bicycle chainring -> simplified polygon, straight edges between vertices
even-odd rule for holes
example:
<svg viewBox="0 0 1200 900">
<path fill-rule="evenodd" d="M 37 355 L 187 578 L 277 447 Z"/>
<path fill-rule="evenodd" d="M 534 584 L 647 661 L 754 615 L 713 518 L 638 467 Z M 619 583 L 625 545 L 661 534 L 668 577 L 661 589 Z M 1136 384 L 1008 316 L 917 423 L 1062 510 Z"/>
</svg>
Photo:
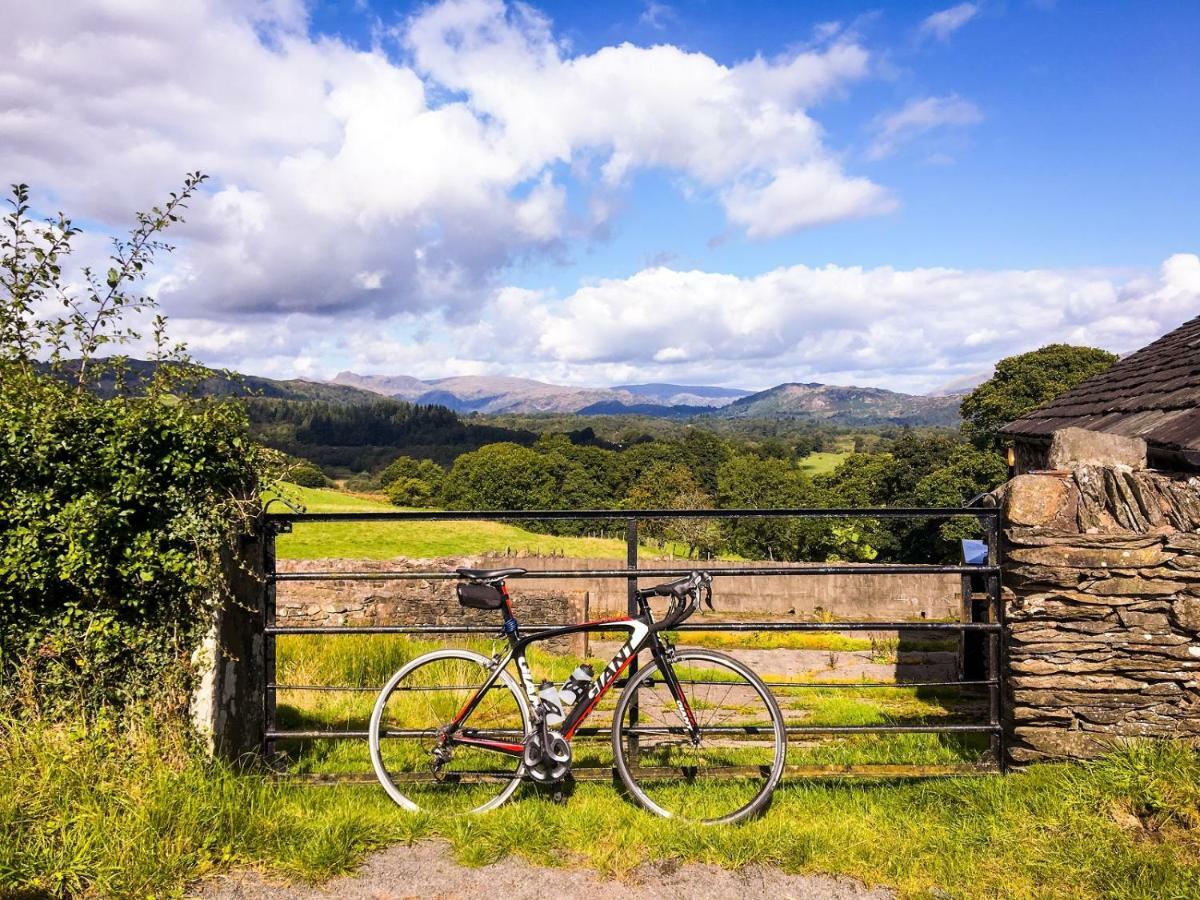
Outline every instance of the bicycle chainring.
<svg viewBox="0 0 1200 900">
<path fill-rule="evenodd" d="M 541 734 L 535 733 L 528 736 L 524 745 L 523 761 L 526 773 L 536 783 L 549 783 L 561 781 L 569 774 L 571 761 L 571 747 L 559 731 L 547 729 L 545 744 Z"/>
</svg>

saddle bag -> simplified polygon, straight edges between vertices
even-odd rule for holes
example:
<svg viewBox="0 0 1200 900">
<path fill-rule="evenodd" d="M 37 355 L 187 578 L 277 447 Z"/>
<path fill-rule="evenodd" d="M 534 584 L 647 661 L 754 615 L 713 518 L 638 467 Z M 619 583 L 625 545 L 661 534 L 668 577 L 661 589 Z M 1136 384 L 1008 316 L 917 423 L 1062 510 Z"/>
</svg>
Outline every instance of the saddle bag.
<svg viewBox="0 0 1200 900">
<path fill-rule="evenodd" d="M 457 585 L 457 593 L 460 604 L 465 607 L 487 610 L 493 610 L 500 609 L 503 604 L 503 596 L 500 590 L 492 585 L 476 584 L 461 584 Z"/>
</svg>

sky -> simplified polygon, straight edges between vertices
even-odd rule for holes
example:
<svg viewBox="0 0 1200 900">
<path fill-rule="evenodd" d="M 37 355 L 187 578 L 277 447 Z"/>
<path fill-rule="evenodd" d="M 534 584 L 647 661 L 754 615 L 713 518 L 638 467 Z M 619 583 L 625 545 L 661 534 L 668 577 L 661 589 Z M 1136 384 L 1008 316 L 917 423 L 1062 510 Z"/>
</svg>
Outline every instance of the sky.
<svg viewBox="0 0 1200 900">
<path fill-rule="evenodd" d="M 105 241 L 198 168 L 211 176 L 146 284 L 199 361 L 273 377 L 329 378 L 340 370 L 425 377 L 498 373 L 587 386 L 656 381 L 759 389 L 789 381 L 868 385 L 920 393 L 986 370 L 999 358 L 1059 341 L 1130 352 L 1200 312 L 1200 3 L 1026 0 L 918 3 L 558 2 L 329 0 L 84 0 L 47 4 L 0 0 L 0 179 L 30 184 L 40 212 L 67 211 L 85 230 L 77 258 L 103 257 Z"/>
</svg>

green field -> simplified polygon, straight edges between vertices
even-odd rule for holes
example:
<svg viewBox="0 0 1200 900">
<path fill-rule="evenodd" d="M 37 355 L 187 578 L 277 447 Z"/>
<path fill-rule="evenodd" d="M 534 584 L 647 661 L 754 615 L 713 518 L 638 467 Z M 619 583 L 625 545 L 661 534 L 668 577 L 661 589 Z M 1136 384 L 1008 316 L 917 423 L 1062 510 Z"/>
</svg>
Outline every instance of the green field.
<svg viewBox="0 0 1200 900">
<path fill-rule="evenodd" d="M 203 760 L 182 732 L 131 721 L 65 725 L 0 718 L 0 896 L 178 897 L 196 879 L 245 865 L 262 870 L 270 878 L 318 882 L 353 869 L 373 848 L 437 837 L 447 840 L 460 863 L 483 866 L 513 853 L 541 866 L 584 865 L 621 876 L 646 863 L 700 862 L 733 868 L 770 864 L 790 872 L 837 874 L 891 887 L 902 897 L 1143 898 L 1200 897 L 1200 757 L 1181 743 L 1138 744 L 1093 764 L 1038 766 L 1018 775 L 909 781 L 785 780 L 763 818 L 735 827 L 707 827 L 656 818 L 630 803 L 609 783 L 583 782 L 563 805 L 529 787 L 495 812 L 463 820 L 404 813 L 374 783 L 331 787 L 290 784 Z M 874 711 L 849 698 L 811 703 L 813 715 L 840 720 L 926 713 L 930 701 L 910 702 L 898 696 L 881 698 Z M 361 744 L 328 742 L 305 753 L 312 769 L 348 768 Z"/>
<path fill-rule="evenodd" d="M 278 540 L 278 557 L 283 559 L 353 558 L 360 559 L 421 558 L 474 555 L 487 553 L 625 559 L 626 543 L 619 539 L 546 535 L 528 531 L 511 524 L 483 521 L 398 521 L 366 524 L 343 522 L 297 524 L 291 534 L 281 535 Z M 290 502 L 300 504 L 309 512 L 348 512 L 397 511 L 395 507 L 381 499 L 334 490 L 305 488 L 287 484 L 281 492 Z M 668 544 L 664 549 L 643 543 L 638 554 L 647 559 L 685 557 L 684 548 Z M 286 507 L 274 502 L 270 508 L 272 512 L 286 511 Z"/>
<path fill-rule="evenodd" d="M 829 474 L 833 472 L 839 464 L 847 458 L 849 452 L 815 452 L 800 460 L 798 467 L 813 476 Z"/>
</svg>

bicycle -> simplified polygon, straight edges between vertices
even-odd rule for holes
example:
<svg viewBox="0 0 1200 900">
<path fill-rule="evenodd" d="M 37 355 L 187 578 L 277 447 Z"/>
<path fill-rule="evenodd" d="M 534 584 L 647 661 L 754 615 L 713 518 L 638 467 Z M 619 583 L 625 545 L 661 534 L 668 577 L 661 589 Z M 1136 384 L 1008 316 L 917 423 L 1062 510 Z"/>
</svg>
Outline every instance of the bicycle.
<svg viewBox="0 0 1200 900">
<path fill-rule="evenodd" d="M 709 823 L 735 823 L 766 808 L 783 772 L 786 753 L 786 728 L 777 702 L 762 680 L 734 657 L 704 649 L 676 649 L 666 633 L 694 614 L 703 599 L 712 609 L 711 576 L 704 572 L 635 592 L 638 614 L 555 628 L 523 637 L 505 582 L 527 573 L 521 568 L 485 569 L 458 569 L 457 598 L 464 607 L 501 612 L 508 650 L 491 658 L 467 649 L 440 649 L 411 660 L 392 676 L 378 696 L 369 725 L 370 753 L 377 777 L 393 800 L 407 810 L 454 814 L 492 810 L 508 799 L 522 782 L 559 785 L 571 778 L 574 736 L 594 736 L 600 729 L 580 727 L 644 649 L 651 660 L 628 679 L 612 714 L 612 762 L 627 792 L 642 806 L 656 815 Z M 578 667 L 560 687 L 546 680 L 536 687 L 525 653 L 530 644 L 580 632 L 628 630 L 629 636 L 598 677 L 587 664 Z M 656 623 L 649 602 L 654 597 L 669 597 L 667 613 Z"/>
</svg>

